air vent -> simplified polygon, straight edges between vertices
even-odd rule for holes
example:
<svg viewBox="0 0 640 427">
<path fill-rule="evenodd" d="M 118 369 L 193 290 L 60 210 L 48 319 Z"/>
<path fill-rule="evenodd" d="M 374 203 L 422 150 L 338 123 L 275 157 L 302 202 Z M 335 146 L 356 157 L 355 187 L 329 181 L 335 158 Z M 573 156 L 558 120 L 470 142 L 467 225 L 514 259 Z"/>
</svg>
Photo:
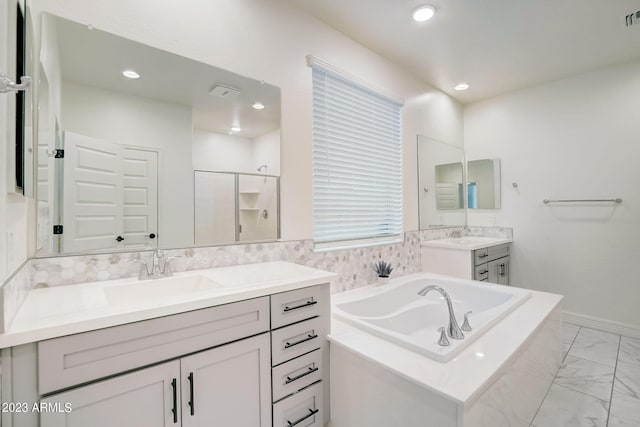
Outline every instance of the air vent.
<svg viewBox="0 0 640 427">
<path fill-rule="evenodd" d="M 630 14 L 626 15 L 625 19 L 625 23 L 627 27 L 630 27 L 635 24 L 637 25 L 640 20 L 640 10 L 637 11 Z"/>
<path fill-rule="evenodd" d="M 229 99 L 235 98 L 240 93 L 239 89 L 228 86 L 220 85 L 216 85 L 212 90 L 211 88 L 210 94 L 216 97 L 222 98 Z"/>
</svg>

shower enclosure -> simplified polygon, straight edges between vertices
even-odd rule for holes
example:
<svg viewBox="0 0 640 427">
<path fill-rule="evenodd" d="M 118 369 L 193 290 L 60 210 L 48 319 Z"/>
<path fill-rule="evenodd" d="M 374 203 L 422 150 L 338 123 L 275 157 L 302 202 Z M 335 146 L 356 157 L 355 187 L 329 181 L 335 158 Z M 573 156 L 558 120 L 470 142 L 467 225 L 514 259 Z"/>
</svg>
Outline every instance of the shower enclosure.
<svg viewBox="0 0 640 427">
<path fill-rule="evenodd" d="M 279 197 L 279 177 L 265 174 L 256 174 L 195 170 L 194 175 L 195 204 L 194 209 L 195 245 L 212 245 L 228 243 L 254 241 L 271 241 L 280 239 Z"/>
</svg>

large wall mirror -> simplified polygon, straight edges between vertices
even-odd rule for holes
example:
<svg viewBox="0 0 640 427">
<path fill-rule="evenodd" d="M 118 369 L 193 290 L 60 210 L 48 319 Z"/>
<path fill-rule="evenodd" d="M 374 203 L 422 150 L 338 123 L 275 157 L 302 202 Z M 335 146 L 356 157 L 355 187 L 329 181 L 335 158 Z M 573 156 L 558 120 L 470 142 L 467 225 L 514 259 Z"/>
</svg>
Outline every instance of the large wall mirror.
<svg viewBox="0 0 640 427">
<path fill-rule="evenodd" d="M 464 151 L 462 147 L 448 144 L 420 135 L 417 136 L 418 153 L 419 205 L 419 215 L 420 229 L 451 227 L 466 224 L 466 212 L 464 208 Z"/>
<path fill-rule="evenodd" d="M 280 236 L 279 205 L 280 145 L 280 91 L 277 87 L 160 50 L 81 24 L 43 13 L 38 71 L 39 126 L 38 131 L 37 179 L 38 223 L 37 252 L 39 256 L 57 254 L 227 244 L 236 242 L 277 240 Z"/>
<path fill-rule="evenodd" d="M 467 152 L 463 148 L 418 135 L 417 139 L 418 151 L 419 207 L 420 229 L 438 228 L 467 225 L 467 209 L 499 209 L 501 205 L 501 187 L 500 160 L 495 158 L 486 158 Z"/>
</svg>

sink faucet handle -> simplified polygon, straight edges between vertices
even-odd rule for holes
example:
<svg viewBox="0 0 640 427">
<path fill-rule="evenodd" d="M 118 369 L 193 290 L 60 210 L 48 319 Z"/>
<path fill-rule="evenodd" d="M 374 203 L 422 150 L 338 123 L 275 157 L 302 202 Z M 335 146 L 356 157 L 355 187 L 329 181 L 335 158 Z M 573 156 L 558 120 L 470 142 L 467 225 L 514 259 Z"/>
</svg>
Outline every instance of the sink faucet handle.
<svg viewBox="0 0 640 427">
<path fill-rule="evenodd" d="M 440 337 L 438 341 L 438 345 L 443 346 L 448 346 L 450 345 L 450 341 L 448 340 L 445 327 L 440 327 L 438 330 L 439 334 L 440 332 Z"/>
<path fill-rule="evenodd" d="M 471 313 L 472 315 L 472 311 L 469 311 L 464 314 L 464 319 L 463 324 L 461 327 L 462 330 L 466 332 L 468 332 L 472 331 L 472 328 L 469 323 L 468 317 Z"/>
<path fill-rule="evenodd" d="M 173 271 L 171 265 L 171 261 L 173 261 L 181 257 L 179 256 L 168 256 L 170 257 L 166 257 L 164 261 L 162 275 L 165 277 L 169 277 L 173 276 Z"/>
</svg>

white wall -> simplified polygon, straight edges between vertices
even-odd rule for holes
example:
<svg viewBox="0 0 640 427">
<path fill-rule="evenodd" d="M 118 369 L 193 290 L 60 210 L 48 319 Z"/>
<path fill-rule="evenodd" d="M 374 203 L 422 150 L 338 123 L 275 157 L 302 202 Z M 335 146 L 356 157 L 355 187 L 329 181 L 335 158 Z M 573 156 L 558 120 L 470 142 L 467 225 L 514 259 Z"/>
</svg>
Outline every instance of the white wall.
<svg viewBox="0 0 640 427">
<path fill-rule="evenodd" d="M 640 169 L 637 164 L 640 157 L 640 62 L 634 62 L 512 93 L 467 106 L 464 111 L 464 127 L 465 147 L 477 155 L 488 158 L 497 157 L 502 160 L 502 209 L 495 211 L 469 211 L 470 225 L 489 225 L 495 215 L 499 225 L 514 227 L 514 249 L 512 261 L 512 284 L 566 295 L 564 310 L 634 325 L 640 328 L 640 290 L 637 266 L 640 259 Z M 576 206 L 542 204 L 544 198 L 604 198 L 621 197 L 625 200 L 619 207 L 608 204 Z M 512 189 L 512 182 L 518 182 L 518 190 Z"/>
<path fill-rule="evenodd" d="M 229 135 L 194 129 L 193 136 L 193 151 L 192 156 L 193 168 L 197 170 L 204 170 L 230 172 L 235 172 L 256 173 L 252 160 L 253 152 L 253 140 L 235 135 Z"/>
<path fill-rule="evenodd" d="M 283 240 L 312 238 L 312 176 L 311 172 L 312 90 L 311 70 L 306 66 L 305 56 L 311 52 L 337 66 L 407 98 L 403 113 L 405 220 L 405 230 L 418 229 L 416 153 L 416 133 L 444 141 L 461 144 L 462 139 L 461 106 L 446 95 L 415 79 L 393 64 L 310 16 L 281 1 L 235 0 L 193 0 L 186 8 L 183 2 L 162 2 L 161 7 L 154 0 L 116 0 L 108 2 L 80 0 L 33 0 L 33 7 L 70 19 L 91 24 L 95 27 L 259 80 L 264 80 L 281 88 L 282 112 L 281 176 Z"/>
<path fill-rule="evenodd" d="M 267 169 L 266 173 L 270 175 L 280 175 L 280 143 L 281 137 L 279 128 L 260 136 L 253 140 L 253 170 L 257 172 L 257 168 L 263 165 L 267 165 Z"/>
<path fill-rule="evenodd" d="M 159 244 L 164 247 L 184 247 L 193 245 L 194 221 L 193 211 L 194 207 L 194 181 L 192 163 L 192 115 L 190 107 L 99 89 L 94 87 L 64 82 L 61 125 L 63 130 L 69 131 L 122 144 L 155 148 L 160 151 L 159 162 L 159 228 L 158 232 Z"/>
</svg>

